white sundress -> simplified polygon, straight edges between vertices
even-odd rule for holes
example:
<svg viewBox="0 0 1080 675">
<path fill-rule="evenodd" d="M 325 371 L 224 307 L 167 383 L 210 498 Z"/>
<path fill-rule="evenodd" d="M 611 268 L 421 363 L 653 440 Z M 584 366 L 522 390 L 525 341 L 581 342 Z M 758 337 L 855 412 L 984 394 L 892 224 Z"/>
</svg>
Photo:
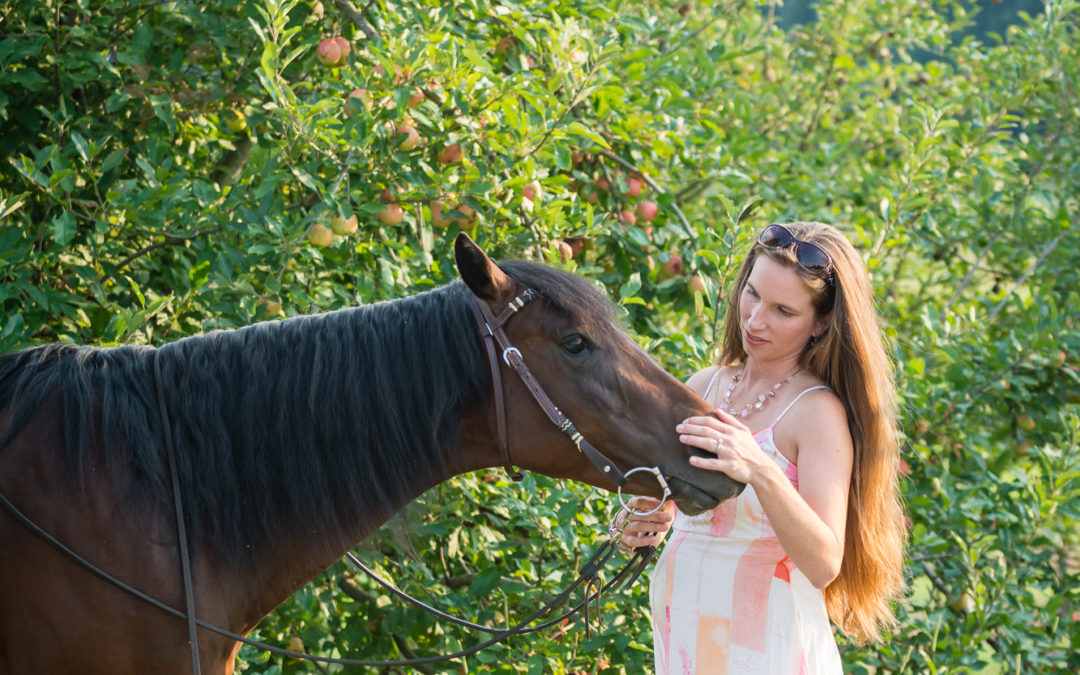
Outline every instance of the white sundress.
<svg viewBox="0 0 1080 675">
<path fill-rule="evenodd" d="M 696 517 L 676 511 L 671 536 L 653 570 L 650 592 L 654 637 L 656 675 L 763 673 L 770 675 L 830 675 L 844 672 L 822 594 L 786 556 L 752 487 L 748 485 L 740 496 Z M 761 449 L 772 457 L 797 489 L 798 469 L 776 449 L 772 429 L 805 393 L 825 386 L 815 386 L 801 392 L 770 426 L 754 434 Z M 715 374 L 705 393 L 706 399 L 716 380 Z"/>
</svg>

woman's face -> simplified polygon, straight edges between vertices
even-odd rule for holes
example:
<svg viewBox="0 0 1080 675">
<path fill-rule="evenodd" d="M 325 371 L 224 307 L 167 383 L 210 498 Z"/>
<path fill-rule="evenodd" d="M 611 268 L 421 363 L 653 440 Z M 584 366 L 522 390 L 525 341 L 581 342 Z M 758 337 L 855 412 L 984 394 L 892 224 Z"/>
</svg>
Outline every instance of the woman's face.
<svg viewBox="0 0 1080 675">
<path fill-rule="evenodd" d="M 817 318 L 813 309 L 811 292 L 795 270 L 780 264 L 765 255 L 758 255 L 739 300 L 743 347 L 749 356 L 768 361 L 791 358 L 797 359 L 812 335 L 818 335 L 825 327 L 825 322 Z"/>
</svg>

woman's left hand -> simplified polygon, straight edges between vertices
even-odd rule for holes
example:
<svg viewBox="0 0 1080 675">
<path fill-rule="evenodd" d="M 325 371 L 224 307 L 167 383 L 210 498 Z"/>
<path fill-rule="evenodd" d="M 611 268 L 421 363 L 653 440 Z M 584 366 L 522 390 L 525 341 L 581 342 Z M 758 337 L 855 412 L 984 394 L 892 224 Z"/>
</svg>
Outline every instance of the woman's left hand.
<svg viewBox="0 0 1080 675">
<path fill-rule="evenodd" d="M 690 456 L 690 463 L 696 467 L 723 472 L 735 480 L 744 483 L 751 483 L 761 466 L 764 455 L 749 429 L 736 417 L 722 410 L 715 410 L 720 419 L 709 416 L 699 416 L 688 418 L 676 427 L 681 442 L 715 455 L 715 457 Z"/>
</svg>

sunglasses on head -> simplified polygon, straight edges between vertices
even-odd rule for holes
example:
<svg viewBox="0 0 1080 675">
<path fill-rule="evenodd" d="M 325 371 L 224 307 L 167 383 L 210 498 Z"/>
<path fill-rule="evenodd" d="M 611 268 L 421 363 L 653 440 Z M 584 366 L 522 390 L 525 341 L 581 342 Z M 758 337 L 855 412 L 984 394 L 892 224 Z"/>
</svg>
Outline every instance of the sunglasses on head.
<svg viewBox="0 0 1080 675">
<path fill-rule="evenodd" d="M 798 239 L 785 226 L 778 224 L 771 224 L 762 231 L 758 238 L 758 243 L 767 248 L 774 249 L 782 249 L 794 244 L 796 260 L 802 268 L 820 278 L 824 278 L 831 283 L 832 279 L 831 268 L 832 262 L 831 258 L 826 251 L 816 244 Z"/>
</svg>

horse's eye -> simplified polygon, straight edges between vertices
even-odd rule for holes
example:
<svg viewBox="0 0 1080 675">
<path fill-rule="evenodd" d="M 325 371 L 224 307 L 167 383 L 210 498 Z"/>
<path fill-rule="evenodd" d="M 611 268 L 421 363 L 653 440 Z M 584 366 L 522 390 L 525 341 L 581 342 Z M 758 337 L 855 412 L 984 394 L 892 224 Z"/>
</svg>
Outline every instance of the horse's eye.
<svg viewBox="0 0 1080 675">
<path fill-rule="evenodd" d="M 588 339 L 582 335 L 578 334 L 573 334 L 566 337 L 562 340 L 562 348 L 568 353 L 575 356 L 585 354 L 590 350 L 592 345 Z"/>
</svg>

